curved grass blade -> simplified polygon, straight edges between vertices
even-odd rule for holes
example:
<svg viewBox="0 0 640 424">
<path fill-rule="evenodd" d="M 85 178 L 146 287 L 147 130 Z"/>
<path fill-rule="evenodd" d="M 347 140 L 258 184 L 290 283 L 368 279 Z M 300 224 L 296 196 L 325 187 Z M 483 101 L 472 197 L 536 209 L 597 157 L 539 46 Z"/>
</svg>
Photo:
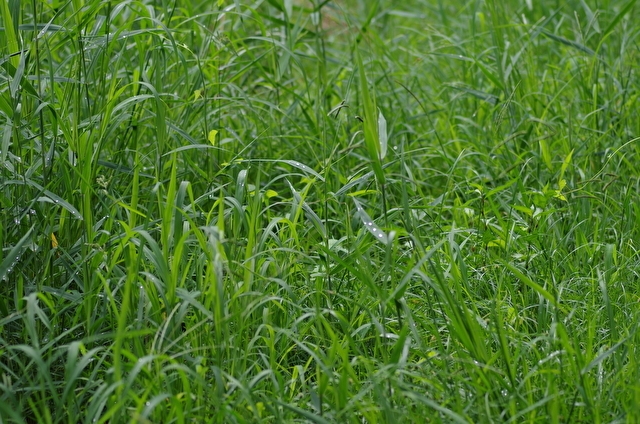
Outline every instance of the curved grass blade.
<svg viewBox="0 0 640 424">
<path fill-rule="evenodd" d="M 365 228 L 378 240 L 386 245 L 390 242 L 390 237 L 376 225 L 372 218 L 368 215 L 359 202 L 354 198 L 352 198 L 355 204 L 357 213 L 359 216 Z"/>
<path fill-rule="evenodd" d="M 274 160 L 268 159 L 251 159 L 247 160 L 241 160 L 237 162 L 249 162 L 251 163 L 256 162 L 279 163 L 284 163 L 298 169 L 306 174 L 310 175 L 314 177 L 323 182 L 325 181 L 324 177 L 323 177 L 317 172 L 308 166 L 298 161 L 293 160 L 289 160 L 275 159 Z"/>
<path fill-rule="evenodd" d="M 541 33 L 553 40 L 583 52 L 591 56 L 595 56 L 597 54 L 593 50 L 586 46 L 575 41 L 566 39 L 566 38 L 559 36 L 548 31 L 543 29 Z"/>
</svg>

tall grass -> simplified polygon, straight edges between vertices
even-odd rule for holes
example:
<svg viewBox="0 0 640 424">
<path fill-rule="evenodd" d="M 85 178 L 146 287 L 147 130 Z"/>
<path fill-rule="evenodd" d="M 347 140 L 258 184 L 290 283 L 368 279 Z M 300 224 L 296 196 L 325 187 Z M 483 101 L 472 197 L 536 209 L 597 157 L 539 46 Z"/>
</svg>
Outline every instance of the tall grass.
<svg viewBox="0 0 640 424">
<path fill-rule="evenodd" d="M 357 422 L 634 422 L 640 419 L 638 252 L 640 121 L 638 114 L 638 7 L 635 0 L 506 2 L 489 1 L 326 1 L 104 2 L 92 1 L 53 2 L 1 0 L 0 51 L 0 421 L 12 423 Z"/>
</svg>

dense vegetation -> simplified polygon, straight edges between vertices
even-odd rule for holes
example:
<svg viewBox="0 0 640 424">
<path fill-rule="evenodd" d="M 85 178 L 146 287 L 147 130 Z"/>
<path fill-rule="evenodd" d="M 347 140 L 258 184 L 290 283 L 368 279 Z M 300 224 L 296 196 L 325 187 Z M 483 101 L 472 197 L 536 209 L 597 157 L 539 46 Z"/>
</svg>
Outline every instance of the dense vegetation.
<svg viewBox="0 0 640 424">
<path fill-rule="evenodd" d="M 636 246 L 640 237 L 640 23 L 635 0 L 504 1 L 492 0 L 312 0 L 195 1 L 2 0 L 0 41 L 0 423 L 369 422 L 442 422 L 587 423 L 640 421 L 640 255 Z"/>
</svg>

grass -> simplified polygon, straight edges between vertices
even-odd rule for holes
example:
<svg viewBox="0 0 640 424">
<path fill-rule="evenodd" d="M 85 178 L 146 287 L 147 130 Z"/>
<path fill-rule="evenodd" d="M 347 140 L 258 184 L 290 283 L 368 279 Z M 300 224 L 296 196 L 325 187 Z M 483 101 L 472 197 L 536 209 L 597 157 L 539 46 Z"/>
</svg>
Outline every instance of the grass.
<svg viewBox="0 0 640 424">
<path fill-rule="evenodd" d="M 0 423 L 360 422 L 559 423 L 636 422 L 640 420 L 639 239 L 640 138 L 637 6 L 635 0 L 569 1 L 335 1 L 99 2 L 94 0 L 55 2 L 1 0 L 0 49 Z"/>
</svg>

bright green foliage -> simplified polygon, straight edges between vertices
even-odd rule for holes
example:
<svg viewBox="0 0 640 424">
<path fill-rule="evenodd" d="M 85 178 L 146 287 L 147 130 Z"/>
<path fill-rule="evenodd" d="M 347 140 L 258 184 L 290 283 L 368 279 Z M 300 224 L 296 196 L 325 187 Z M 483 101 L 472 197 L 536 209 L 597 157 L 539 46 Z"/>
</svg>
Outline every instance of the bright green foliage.
<svg viewBox="0 0 640 424">
<path fill-rule="evenodd" d="M 232 423 L 236 422 L 393 423 L 439 422 L 586 423 L 640 422 L 640 254 L 640 140 L 639 7 L 634 0 L 573 1 L 303 0 L 135 1 L 0 1 L 0 417 L 1 423 Z"/>
</svg>

